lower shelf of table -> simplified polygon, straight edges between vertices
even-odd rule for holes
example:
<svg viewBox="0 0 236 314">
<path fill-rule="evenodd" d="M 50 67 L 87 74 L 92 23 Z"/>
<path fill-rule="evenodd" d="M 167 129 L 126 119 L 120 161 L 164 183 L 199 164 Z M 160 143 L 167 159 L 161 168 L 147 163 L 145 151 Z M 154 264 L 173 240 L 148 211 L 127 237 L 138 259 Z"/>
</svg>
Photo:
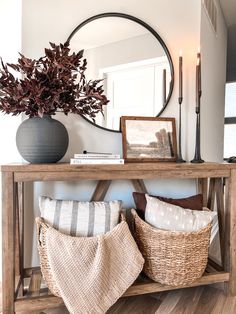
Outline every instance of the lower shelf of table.
<svg viewBox="0 0 236 314">
<path fill-rule="evenodd" d="M 22 295 L 20 287 L 22 283 L 20 279 L 16 284 L 16 288 L 18 296 L 15 302 L 15 311 L 18 312 L 24 311 L 29 312 L 46 309 L 54 308 L 58 308 L 64 304 L 62 299 L 51 294 L 45 286 L 42 277 L 41 272 L 39 268 L 32 268 L 25 271 L 24 277 L 28 278 L 29 283 L 27 289 L 24 290 L 23 297 Z M 169 286 L 154 282 L 149 279 L 145 278 L 140 278 L 124 293 L 123 297 L 139 295 L 159 292 L 163 291 L 172 290 L 197 286 L 212 284 L 221 282 L 225 282 L 229 281 L 229 273 L 224 271 L 215 271 L 211 272 L 205 272 L 203 276 L 199 279 L 193 283 L 183 286 Z"/>
</svg>

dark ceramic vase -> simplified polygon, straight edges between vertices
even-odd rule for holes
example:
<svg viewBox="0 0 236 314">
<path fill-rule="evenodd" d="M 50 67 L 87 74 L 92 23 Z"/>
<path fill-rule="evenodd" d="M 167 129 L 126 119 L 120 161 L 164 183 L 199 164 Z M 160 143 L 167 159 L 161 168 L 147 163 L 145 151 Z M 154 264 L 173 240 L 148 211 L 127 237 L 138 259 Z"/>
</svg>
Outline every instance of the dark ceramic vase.
<svg viewBox="0 0 236 314">
<path fill-rule="evenodd" d="M 65 154 L 67 150 L 69 141 L 68 133 L 64 125 L 60 122 L 54 119 L 49 115 L 45 115 L 41 118 L 39 117 L 35 117 L 24 120 L 19 127 L 17 131 L 16 138 L 16 142 L 17 148 L 22 157 L 27 161 L 31 163 L 55 163 L 59 161 Z"/>
</svg>

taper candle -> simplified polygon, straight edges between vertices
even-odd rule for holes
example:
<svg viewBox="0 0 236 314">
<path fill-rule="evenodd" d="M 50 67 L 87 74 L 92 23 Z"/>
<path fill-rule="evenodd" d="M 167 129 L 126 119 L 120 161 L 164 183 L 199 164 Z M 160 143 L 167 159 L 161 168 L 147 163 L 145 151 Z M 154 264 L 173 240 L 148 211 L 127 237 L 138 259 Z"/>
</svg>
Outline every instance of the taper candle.
<svg viewBox="0 0 236 314">
<path fill-rule="evenodd" d="M 194 158 L 195 159 L 191 160 L 191 163 L 203 163 L 204 161 L 201 157 L 201 151 L 200 153 L 201 147 L 201 141 L 200 130 L 201 132 L 200 123 L 200 108 L 201 88 L 200 83 L 201 78 L 200 71 L 200 54 L 199 52 L 197 56 L 196 75 L 196 106 L 195 110 L 196 114 L 196 134 L 195 153 Z"/>
<path fill-rule="evenodd" d="M 179 55 L 179 98 L 182 99 L 183 95 L 183 69 L 182 71 L 183 63 L 182 50 L 180 50 Z"/>
<path fill-rule="evenodd" d="M 196 73 L 196 109 L 199 109 L 200 105 L 200 101 L 199 86 L 199 70 L 200 64 L 199 66 L 200 59 L 198 58 L 197 57 Z"/>
<path fill-rule="evenodd" d="M 199 77 L 199 88 L 198 91 L 199 89 L 199 94 L 201 97 L 201 91 L 202 93 L 201 86 L 201 59 L 200 46 L 198 49 L 197 57 L 199 61 L 199 69 L 198 73 Z"/>
<path fill-rule="evenodd" d="M 182 120 L 181 109 L 183 98 L 183 63 L 182 50 L 180 50 L 179 53 L 179 96 L 178 100 L 179 106 L 179 117 L 178 121 L 179 125 L 178 130 L 178 143 L 179 147 L 178 151 L 177 162 L 180 163 L 186 162 L 182 157 L 182 153 L 181 136 Z"/>
<path fill-rule="evenodd" d="M 163 69 L 163 106 L 165 106 L 166 102 L 166 69 Z"/>
</svg>

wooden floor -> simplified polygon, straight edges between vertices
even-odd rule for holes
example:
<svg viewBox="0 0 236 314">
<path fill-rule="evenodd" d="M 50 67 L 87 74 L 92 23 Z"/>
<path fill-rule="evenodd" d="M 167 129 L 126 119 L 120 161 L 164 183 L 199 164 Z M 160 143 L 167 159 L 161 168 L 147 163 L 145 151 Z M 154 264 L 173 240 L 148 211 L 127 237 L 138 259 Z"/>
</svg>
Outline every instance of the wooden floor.
<svg viewBox="0 0 236 314">
<path fill-rule="evenodd" d="M 226 297 L 220 289 L 209 286 L 201 286 L 203 287 L 190 288 L 167 292 L 164 292 L 156 294 L 124 298 L 119 300 L 106 314 L 181 314 L 236 314 L 236 297 Z M 32 313 L 30 314 L 70 314 L 64 307 L 59 309 L 51 310 L 46 310 L 42 312 Z"/>
</svg>

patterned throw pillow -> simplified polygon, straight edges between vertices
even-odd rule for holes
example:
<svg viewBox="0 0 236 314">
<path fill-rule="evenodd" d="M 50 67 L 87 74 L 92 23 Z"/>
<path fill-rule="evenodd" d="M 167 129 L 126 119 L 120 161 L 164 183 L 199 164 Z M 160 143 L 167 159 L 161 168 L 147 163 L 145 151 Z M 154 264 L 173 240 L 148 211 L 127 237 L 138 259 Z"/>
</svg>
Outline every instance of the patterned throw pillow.
<svg viewBox="0 0 236 314">
<path fill-rule="evenodd" d="M 163 202 L 156 198 L 150 196 L 146 194 L 146 198 L 147 202 L 145 214 L 145 220 L 151 225 L 157 228 L 162 229 L 174 231 L 180 231 L 187 232 L 196 231 L 208 225 L 211 221 L 217 220 L 217 216 L 216 212 L 208 211 L 204 210 L 198 211 L 187 209 L 174 205 Z"/>
<path fill-rule="evenodd" d="M 202 194 L 198 194 L 189 197 L 177 199 L 170 198 L 158 196 L 150 195 L 150 196 L 158 199 L 164 202 L 175 205 L 185 208 L 195 210 L 202 210 L 203 206 L 203 196 Z M 145 210 L 147 201 L 146 200 L 145 193 L 135 192 L 133 192 L 133 197 L 138 215 L 143 219 L 144 219 L 145 214 Z"/>
<path fill-rule="evenodd" d="M 53 227 L 65 234 L 73 236 L 84 236 L 89 237 L 104 234 L 114 228 L 119 222 L 119 216 L 121 211 L 122 203 L 121 201 L 100 202 L 84 202 L 68 200 L 59 200 L 44 196 L 39 197 L 39 206 L 42 218 Z"/>
</svg>

